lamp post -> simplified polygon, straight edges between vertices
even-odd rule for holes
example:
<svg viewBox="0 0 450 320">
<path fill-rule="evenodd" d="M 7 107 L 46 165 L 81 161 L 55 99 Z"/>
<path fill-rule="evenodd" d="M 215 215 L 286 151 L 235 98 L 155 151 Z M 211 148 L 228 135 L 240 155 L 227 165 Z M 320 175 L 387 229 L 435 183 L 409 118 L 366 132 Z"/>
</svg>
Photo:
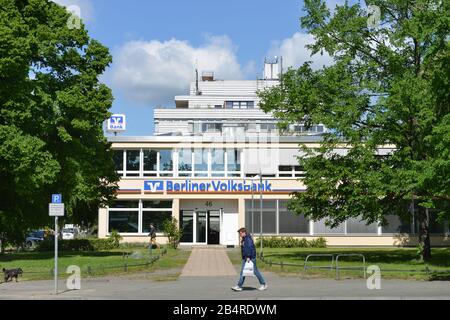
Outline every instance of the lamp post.
<svg viewBox="0 0 450 320">
<path fill-rule="evenodd" d="M 263 217 L 262 210 L 263 206 L 262 197 L 262 173 L 260 168 L 260 173 L 259 177 L 260 179 L 260 183 L 259 187 L 260 189 L 260 256 L 262 256 L 263 246 L 262 230 L 263 226 Z"/>
</svg>

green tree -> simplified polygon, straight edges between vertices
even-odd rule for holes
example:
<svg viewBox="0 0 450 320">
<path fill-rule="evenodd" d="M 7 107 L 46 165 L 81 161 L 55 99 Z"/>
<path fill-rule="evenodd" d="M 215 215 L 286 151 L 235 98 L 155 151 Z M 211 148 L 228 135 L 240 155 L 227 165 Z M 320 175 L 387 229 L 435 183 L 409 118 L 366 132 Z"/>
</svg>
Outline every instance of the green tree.
<svg viewBox="0 0 450 320">
<path fill-rule="evenodd" d="M 310 47 L 313 53 L 327 52 L 334 59 L 334 65 L 313 71 L 308 62 L 298 69 L 290 69 L 282 77 L 281 85 L 260 93 L 262 109 L 280 118 L 282 124 L 303 122 L 309 125 L 323 123 L 328 129 L 320 148 L 311 149 L 300 146 L 308 155 L 298 161 L 306 170 L 306 193 L 296 193 L 290 204 L 291 209 L 315 219 L 326 218 L 332 227 L 351 217 L 362 217 L 367 223 L 379 221 L 386 223 L 385 214 L 408 215 L 408 205 L 413 198 L 418 211 L 419 231 L 419 243 L 422 248 L 422 259 L 427 260 L 431 257 L 428 217 L 428 208 L 439 208 L 441 219 L 448 218 L 450 185 L 450 2 L 437 0 L 376 0 L 336 6 L 332 14 L 322 0 L 304 0 L 306 16 L 301 17 L 301 26 L 314 36 L 315 42 Z M 374 26 L 368 25 L 367 5 L 376 5 L 381 11 L 380 21 Z M 388 155 L 378 154 L 378 147 L 390 145 L 396 149 Z M 349 147 L 347 154 L 339 154 L 332 150 L 344 146 Z"/>
<path fill-rule="evenodd" d="M 168 219 L 163 222 L 163 226 L 164 234 L 168 239 L 169 244 L 176 250 L 182 237 L 182 231 L 178 226 L 178 222 L 176 218 L 172 217 L 170 218 L 172 219 Z"/>
<path fill-rule="evenodd" d="M 103 134 L 102 123 L 108 118 L 113 99 L 110 89 L 98 81 L 99 77 L 112 61 L 108 49 L 95 40 L 90 38 L 82 23 L 79 28 L 70 28 L 69 19 L 72 15 L 64 8 L 48 0 L 0 0 L 0 216 L 0 230 L 9 230 L 14 226 L 10 233 L 15 235 L 18 228 L 22 230 L 33 227 L 41 227 L 48 223 L 48 203 L 53 192 L 62 193 L 67 215 L 73 222 L 95 220 L 98 207 L 110 202 L 117 188 L 118 177 L 115 172 L 110 146 Z"/>
</svg>

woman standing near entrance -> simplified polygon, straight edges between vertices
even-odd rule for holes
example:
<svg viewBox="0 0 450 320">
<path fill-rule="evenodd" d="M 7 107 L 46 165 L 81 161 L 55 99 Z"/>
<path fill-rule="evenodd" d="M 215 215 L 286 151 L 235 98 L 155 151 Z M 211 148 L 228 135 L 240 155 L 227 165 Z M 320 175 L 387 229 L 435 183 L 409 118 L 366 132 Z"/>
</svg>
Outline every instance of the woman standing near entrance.
<svg viewBox="0 0 450 320">
<path fill-rule="evenodd" d="M 258 280 L 260 284 L 258 290 L 262 291 L 267 289 L 267 285 L 263 277 L 259 271 L 256 264 L 256 250 L 253 239 L 247 232 L 245 228 L 240 228 L 238 231 L 239 235 L 242 239 L 241 243 L 242 265 L 240 276 L 237 286 L 232 287 L 232 290 L 237 291 L 243 291 L 242 287 L 246 277 L 243 276 L 243 272 L 246 262 L 252 261 L 254 266 L 254 273 Z"/>
</svg>

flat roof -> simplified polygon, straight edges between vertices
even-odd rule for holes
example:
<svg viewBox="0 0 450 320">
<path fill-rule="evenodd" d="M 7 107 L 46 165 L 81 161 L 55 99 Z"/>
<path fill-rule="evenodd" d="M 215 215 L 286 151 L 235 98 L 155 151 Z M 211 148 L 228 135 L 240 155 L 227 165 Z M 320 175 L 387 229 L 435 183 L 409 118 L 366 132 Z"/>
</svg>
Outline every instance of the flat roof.
<svg viewBox="0 0 450 320">
<path fill-rule="evenodd" d="M 162 135 L 160 136 L 111 136 L 107 137 L 108 141 L 113 143 L 142 142 L 218 142 L 218 136 L 166 136 Z M 322 136 L 318 135 L 307 135 L 303 136 L 277 136 L 277 142 L 293 143 L 297 142 L 298 143 L 310 142 L 311 143 L 318 142 L 322 142 L 323 140 Z M 256 142 L 253 137 L 245 137 L 245 141 L 238 138 L 234 142 L 233 140 L 229 140 L 225 137 L 223 137 L 223 143 L 250 142 Z M 220 139 L 223 136 L 219 136 Z"/>
</svg>

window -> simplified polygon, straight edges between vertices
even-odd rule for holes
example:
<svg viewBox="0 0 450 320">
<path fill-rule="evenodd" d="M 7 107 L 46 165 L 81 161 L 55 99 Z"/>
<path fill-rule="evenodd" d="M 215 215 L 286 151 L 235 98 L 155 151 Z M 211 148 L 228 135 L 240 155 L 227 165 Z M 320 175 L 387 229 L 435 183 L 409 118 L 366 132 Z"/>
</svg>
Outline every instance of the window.
<svg viewBox="0 0 450 320">
<path fill-rule="evenodd" d="M 115 166 L 115 169 L 120 175 L 123 171 L 124 164 L 124 160 L 123 156 L 124 152 L 123 150 L 114 150 L 113 153 L 113 158 Z"/>
<path fill-rule="evenodd" d="M 113 204 L 109 207 L 111 208 L 118 209 L 137 208 L 139 207 L 139 203 L 138 201 L 124 200 L 117 200 L 113 202 Z"/>
<path fill-rule="evenodd" d="M 139 176 L 140 166 L 140 150 L 126 150 L 126 176 Z"/>
<path fill-rule="evenodd" d="M 147 209 L 152 208 L 150 209 L 159 208 L 157 209 L 163 208 L 168 209 L 172 209 L 172 200 L 144 200 L 143 203 L 143 208 L 145 209 Z"/>
<path fill-rule="evenodd" d="M 406 219 L 402 218 L 397 215 L 386 215 L 385 217 L 387 224 L 384 226 L 382 226 L 382 232 L 383 234 L 387 234 L 394 233 L 394 234 L 401 233 L 410 233 L 411 231 L 411 222 Z"/>
<path fill-rule="evenodd" d="M 241 109 L 254 108 L 254 101 L 226 101 L 225 106 L 226 108 L 231 109 Z"/>
<path fill-rule="evenodd" d="M 163 232 L 163 224 L 165 220 L 170 220 L 172 215 L 172 211 L 144 211 L 143 209 L 142 224 L 142 232 L 145 233 L 149 233 L 150 231 L 150 222 L 151 224 L 152 222 L 155 227 L 157 232 Z"/>
<path fill-rule="evenodd" d="M 221 132 L 222 130 L 222 124 L 220 123 L 202 123 L 202 132 Z"/>
<path fill-rule="evenodd" d="M 144 176 L 156 176 L 157 168 L 157 150 L 143 150 L 143 164 Z"/>
<path fill-rule="evenodd" d="M 279 166 L 279 177 L 292 177 L 292 166 Z"/>
<path fill-rule="evenodd" d="M 332 228 L 325 223 L 325 219 L 321 219 L 323 220 L 315 221 L 314 224 L 314 234 L 345 234 L 345 223 L 342 223 L 337 226 L 333 228 Z"/>
<path fill-rule="evenodd" d="M 192 176 L 192 154 L 193 150 L 191 149 L 179 149 L 178 152 L 178 166 L 179 176 L 181 177 L 185 177 Z"/>
<path fill-rule="evenodd" d="M 225 153 L 223 149 L 211 149 L 211 166 L 212 176 L 215 177 L 223 177 L 225 174 Z"/>
<path fill-rule="evenodd" d="M 266 234 L 276 234 L 277 232 L 276 219 L 277 221 L 277 213 L 276 204 L 277 200 L 263 200 L 262 221 L 262 232 Z M 246 200 L 246 217 L 245 215 L 247 229 L 252 233 L 260 233 L 261 218 L 260 209 L 260 201 L 255 198 L 253 204 L 254 210 L 252 215 L 252 200 Z"/>
<path fill-rule="evenodd" d="M 277 129 L 277 128 L 276 124 L 272 123 L 261 123 L 260 126 L 260 130 L 263 131 L 273 131 L 273 130 Z"/>
<path fill-rule="evenodd" d="M 377 234 L 378 232 L 378 224 L 376 223 L 372 223 L 368 225 L 367 226 L 366 222 L 361 220 L 361 218 L 351 218 L 346 221 L 347 227 L 347 233 L 364 234 Z"/>
<path fill-rule="evenodd" d="M 150 223 L 153 222 L 158 232 L 162 231 L 164 221 L 171 218 L 172 214 L 172 200 L 142 200 L 142 210 L 140 210 L 139 201 L 137 200 L 117 200 L 112 203 L 108 210 L 109 220 L 109 224 L 108 228 L 109 232 L 116 230 L 121 233 L 148 233 Z M 140 219 L 142 222 L 141 226 L 139 223 Z M 142 214 L 142 219 L 140 218 Z"/>
<path fill-rule="evenodd" d="M 240 154 L 240 150 L 238 149 L 227 149 L 227 164 L 228 176 L 240 176 L 241 164 Z"/>
<path fill-rule="evenodd" d="M 305 175 L 304 169 L 300 166 L 292 166 L 286 165 L 282 165 L 278 167 L 278 176 L 281 177 L 304 177 Z"/>
<path fill-rule="evenodd" d="M 305 172 L 303 167 L 301 166 L 293 166 L 294 174 L 295 177 L 305 177 Z"/>
<path fill-rule="evenodd" d="M 160 176 L 172 176 L 173 174 L 172 170 L 173 170 L 172 150 L 168 149 L 164 149 L 159 151 L 159 164 Z"/>
<path fill-rule="evenodd" d="M 297 215 L 287 209 L 288 200 L 279 200 L 279 232 L 280 234 L 284 233 L 288 234 L 295 233 L 304 233 L 309 234 L 309 220 L 307 220 L 303 214 Z"/>
<path fill-rule="evenodd" d="M 121 233 L 138 233 L 138 219 L 139 211 L 109 211 L 109 232 L 112 232 L 113 229 Z"/>
<path fill-rule="evenodd" d="M 195 149 L 194 152 L 194 164 L 195 176 L 199 177 L 203 177 L 208 175 L 208 149 Z"/>
</svg>

